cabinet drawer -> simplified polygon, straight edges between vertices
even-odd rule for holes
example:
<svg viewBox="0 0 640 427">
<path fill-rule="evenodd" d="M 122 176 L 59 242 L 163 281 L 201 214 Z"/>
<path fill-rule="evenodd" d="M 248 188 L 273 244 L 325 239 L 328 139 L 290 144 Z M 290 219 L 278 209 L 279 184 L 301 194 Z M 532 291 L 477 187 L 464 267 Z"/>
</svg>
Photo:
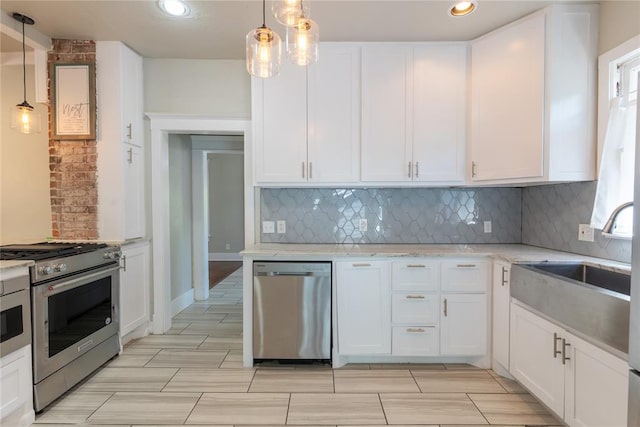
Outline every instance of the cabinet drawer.
<svg viewBox="0 0 640 427">
<path fill-rule="evenodd" d="M 392 294 L 392 323 L 415 324 L 420 324 L 433 325 L 438 323 L 439 315 L 439 298 L 437 294 L 432 294 L 421 292 L 404 292 Z"/>
<path fill-rule="evenodd" d="M 392 289 L 410 291 L 416 290 L 427 291 L 437 291 L 439 287 L 439 263 L 432 261 L 417 260 L 408 262 L 392 262 Z"/>
<path fill-rule="evenodd" d="M 441 286 L 443 291 L 454 292 L 487 292 L 487 288 L 490 281 L 490 265 L 487 261 L 467 260 L 458 260 L 456 261 L 447 261 L 443 262 L 441 267 L 442 273 L 442 281 Z"/>
<path fill-rule="evenodd" d="M 412 355 L 419 356 L 430 356 L 439 354 L 439 330 L 437 326 L 405 326 L 401 327 L 394 327 L 392 331 L 392 355 L 410 356 Z"/>
</svg>

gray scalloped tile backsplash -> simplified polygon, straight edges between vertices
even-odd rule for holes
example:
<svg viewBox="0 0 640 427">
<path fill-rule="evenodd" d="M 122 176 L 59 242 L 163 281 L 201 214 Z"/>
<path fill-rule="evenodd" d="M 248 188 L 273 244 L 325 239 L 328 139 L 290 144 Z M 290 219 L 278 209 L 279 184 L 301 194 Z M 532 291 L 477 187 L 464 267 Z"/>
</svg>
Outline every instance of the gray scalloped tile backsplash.
<svg viewBox="0 0 640 427">
<path fill-rule="evenodd" d="M 261 221 L 286 220 L 286 234 L 266 234 L 261 232 L 261 242 L 266 243 L 408 243 L 521 243 L 521 222 L 522 190 L 518 188 L 475 188 L 453 189 L 449 188 L 357 189 L 262 188 L 260 201 Z M 492 233 L 484 233 L 484 221 L 492 221 Z M 362 218 L 367 219 L 367 231 L 359 231 L 359 223 Z"/>
</svg>

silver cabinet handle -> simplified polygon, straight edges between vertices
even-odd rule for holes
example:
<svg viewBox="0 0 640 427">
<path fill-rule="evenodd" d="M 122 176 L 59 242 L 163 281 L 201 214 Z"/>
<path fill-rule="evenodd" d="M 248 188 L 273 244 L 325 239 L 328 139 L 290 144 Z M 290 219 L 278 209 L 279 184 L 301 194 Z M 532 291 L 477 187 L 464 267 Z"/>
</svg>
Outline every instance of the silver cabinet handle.
<svg viewBox="0 0 640 427">
<path fill-rule="evenodd" d="M 419 162 L 416 162 L 415 165 L 415 178 L 419 178 Z"/>
<path fill-rule="evenodd" d="M 409 268 L 426 268 L 426 265 L 422 264 L 407 264 L 406 267 Z"/>
<path fill-rule="evenodd" d="M 457 264 L 456 268 L 474 268 L 478 266 L 475 264 Z"/>
<path fill-rule="evenodd" d="M 409 160 L 408 165 L 408 177 L 410 180 L 411 176 L 411 163 Z"/>
<path fill-rule="evenodd" d="M 425 296 L 423 295 L 408 295 L 404 298 L 409 299 L 425 299 Z"/>
<path fill-rule="evenodd" d="M 127 271 L 127 259 L 126 255 L 122 255 L 122 265 L 121 269 L 125 272 Z"/>
<path fill-rule="evenodd" d="M 132 123 L 130 123 L 127 125 L 127 129 L 128 131 L 127 133 L 127 137 L 130 141 L 132 138 Z"/>
<path fill-rule="evenodd" d="M 562 364 L 565 365 L 566 363 L 566 361 L 570 360 L 570 357 L 566 356 L 566 351 L 568 346 L 569 348 L 570 344 L 571 343 L 566 342 L 566 341 L 563 337 L 562 342 Z"/>
<path fill-rule="evenodd" d="M 302 162 L 302 177 L 304 180 L 305 176 L 305 162 Z"/>
<path fill-rule="evenodd" d="M 312 179 L 312 162 L 309 162 L 308 170 L 309 174 L 309 179 Z"/>
<path fill-rule="evenodd" d="M 472 162 L 472 167 L 471 172 L 472 178 L 478 177 L 477 176 L 477 165 L 475 161 Z"/>
<path fill-rule="evenodd" d="M 558 333 L 554 333 L 553 353 L 553 357 L 556 358 L 558 357 L 556 356 L 562 352 L 557 349 L 557 343 L 562 339 L 556 334 Z"/>
<path fill-rule="evenodd" d="M 444 300 L 444 316 L 447 317 L 448 315 L 448 302 L 446 298 Z"/>
<path fill-rule="evenodd" d="M 504 267 L 502 267 L 502 280 L 501 285 L 503 286 L 507 285 L 507 281 L 506 277 L 507 269 Z"/>
<path fill-rule="evenodd" d="M 425 329 L 421 328 L 408 328 L 407 327 L 406 332 L 411 333 L 424 333 L 425 331 Z"/>
<path fill-rule="evenodd" d="M 355 263 L 351 265 L 354 267 L 369 267 L 372 265 L 368 263 Z"/>
<path fill-rule="evenodd" d="M 132 152 L 133 148 L 130 148 L 128 151 L 128 158 L 127 160 L 129 164 L 132 164 L 133 154 Z"/>
</svg>

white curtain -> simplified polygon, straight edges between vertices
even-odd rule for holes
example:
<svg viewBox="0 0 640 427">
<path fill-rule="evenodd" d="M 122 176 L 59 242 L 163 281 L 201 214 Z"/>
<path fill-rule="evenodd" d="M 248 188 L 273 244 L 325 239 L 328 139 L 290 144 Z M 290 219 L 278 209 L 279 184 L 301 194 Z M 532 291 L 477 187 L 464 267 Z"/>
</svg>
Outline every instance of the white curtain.
<svg viewBox="0 0 640 427">
<path fill-rule="evenodd" d="M 622 204 L 633 200 L 633 177 L 635 142 L 636 102 L 631 103 L 627 102 L 628 97 L 616 97 L 611 102 L 607 127 L 601 160 L 594 206 L 590 225 L 594 228 L 602 229 L 615 208 Z"/>
</svg>

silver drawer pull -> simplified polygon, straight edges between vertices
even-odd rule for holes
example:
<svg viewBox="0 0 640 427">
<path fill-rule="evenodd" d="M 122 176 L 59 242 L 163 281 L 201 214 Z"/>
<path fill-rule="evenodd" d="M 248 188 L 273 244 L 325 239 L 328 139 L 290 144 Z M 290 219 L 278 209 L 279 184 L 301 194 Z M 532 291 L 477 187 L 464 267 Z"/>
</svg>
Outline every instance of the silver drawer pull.
<svg viewBox="0 0 640 427">
<path fill-rule="evenodd" d="M 367 263 L 355 263 L 351 265 L 354 267 L 371 267 L 371 264 Z"/>
<path fill-rule="evenodd" d="M 474 268 L 478 266 L 475 264 L 459 264 L 458 263 L 457 268 Z"/>
<path fill-rule="evenodd" d="M 409 268 L 426 268 L 426 265 L 422 264 L 407 264 L 406 267 Z"/>
<path fill-rule="evenodd" d="M 406 332 L 411 333 L 424 333 L 425 331 L 425 329 L 421 328 L 408 328 L 407 327 Z"/>
<path fill-rule="evenodd" d="M 425 296 L 423 295 L 408 295 L 407 294 L 406 299 L 425 299 Z"/>
</svg>

